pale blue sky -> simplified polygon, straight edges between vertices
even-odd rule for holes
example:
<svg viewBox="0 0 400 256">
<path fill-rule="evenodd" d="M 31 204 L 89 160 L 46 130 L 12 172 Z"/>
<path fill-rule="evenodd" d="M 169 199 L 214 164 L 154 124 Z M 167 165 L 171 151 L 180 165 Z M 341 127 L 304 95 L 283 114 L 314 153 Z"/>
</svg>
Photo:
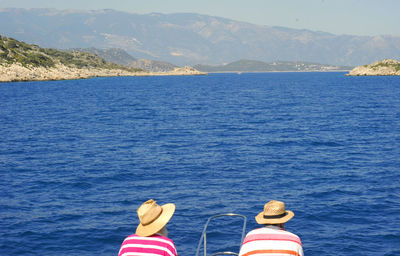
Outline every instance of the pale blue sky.
<svg viewBox="0 0 400 256">
<path fill-rule="evenodd" d="M 113 9 L 142 14 L 154 12 L 166 13 L 189 12 L 223 17 L 262 25 L 277 26 L 324 31 L 336 34 L 371 35 L 393 35 L 400 36 L 400 0 L 199 0 L 195 1 L 191 0 L 0 0 L 0 8 L 15 7 L 35 8 L 80 9 L 94 10 L 99 9 Z"/>
</svg>

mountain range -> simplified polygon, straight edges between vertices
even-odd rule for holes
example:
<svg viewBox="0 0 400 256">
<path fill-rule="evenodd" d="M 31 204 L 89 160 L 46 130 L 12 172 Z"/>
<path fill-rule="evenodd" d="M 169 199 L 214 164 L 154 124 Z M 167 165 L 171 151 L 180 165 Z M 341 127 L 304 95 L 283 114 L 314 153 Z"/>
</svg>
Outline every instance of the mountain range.
<svg viewBox="0 0 400 256">
<path fill-rule="evenodd" d="M 263 26 L 217 17 L 188 13 L 166 14 L 155 13 L 147 14 L 136 14 L 106 9 L 93 11 L 71 10 L 7 8 L 9 9 L 0 9 L 0 34 L 44 47 L 64 49 L 73 48 L 88 48 L 93 47 L 101 49 L 118 48 L 125 50 L 136 59 L 144 58 L 159 61 L 165 61 L 178 65 L 193 65 L 197 64 L 220 65 L 243 59 L 248 59 L 266 62 L 285 61 L 322 63 L 326 64 L 348 66 L 355 66 L 387 58 L 400 59 L 400 37 L 385 35 L 369 36 L 337 35 L 319 31 L 302 30 L 280 27 Z"/>
</svg>

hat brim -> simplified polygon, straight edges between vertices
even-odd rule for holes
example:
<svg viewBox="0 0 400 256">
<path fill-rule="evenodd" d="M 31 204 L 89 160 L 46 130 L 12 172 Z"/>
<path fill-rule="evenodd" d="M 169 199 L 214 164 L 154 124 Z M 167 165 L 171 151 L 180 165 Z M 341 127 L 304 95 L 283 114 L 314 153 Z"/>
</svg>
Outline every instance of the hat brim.
<svg viewBox="0 0 400 256">
<path fill-rule="evenodd" d="M 175 204 L 171 203 L 160 206 L 162 207 L 162 212 L 160 216 L 150 224 L 146 225 L 139 224 L 136 230 L 136 235 L 144 237 L 150 236 L 156 233 L 162 229 L 169 221 L 172 217 L 175 211 Z"/>
<path fill-rule="evenodd" d="M 256 222 L 259 224 L 278 224 L 285 223 L 294 217 L 294 213 L 292 211 L 288 210 L 284 212 L 286 213 L 286 215 L 280 218 L 264 218 L 264 212 L 259 213 L 255 218 Z"/>
</svg>

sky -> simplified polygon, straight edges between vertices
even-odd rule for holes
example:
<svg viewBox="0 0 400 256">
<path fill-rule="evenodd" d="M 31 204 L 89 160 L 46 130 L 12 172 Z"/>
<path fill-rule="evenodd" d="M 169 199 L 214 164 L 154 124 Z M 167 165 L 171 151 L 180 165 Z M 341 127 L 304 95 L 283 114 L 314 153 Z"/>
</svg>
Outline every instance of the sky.
<svg viewBox="0 0 400 256">
<path fill-rule="evenodd" d="M 0 8 L 40 8 L 75 9 L 95 10 L 100 9 L 112 9 L 141 14 L 156 12 L 161 13 L 177 13 L 186 12 L 217 16 L 260 25 L 275 26 L 280 26 L 299 29 L 306 29 L 316 31 L 322 31 L 337 34 L 366 35 L 372 36 L 379 35 L 389 35 L 400 36 L 400 0 L 195 0 L 78 0 L 0 0 Z"/>
</svg>

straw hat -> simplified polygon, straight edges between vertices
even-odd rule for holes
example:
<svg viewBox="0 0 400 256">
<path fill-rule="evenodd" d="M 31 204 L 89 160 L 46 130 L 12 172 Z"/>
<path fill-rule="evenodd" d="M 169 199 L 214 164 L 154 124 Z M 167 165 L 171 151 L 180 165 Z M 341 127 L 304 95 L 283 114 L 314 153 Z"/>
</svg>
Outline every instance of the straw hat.
<svg viewBox="0 0 400 256">
<path fill-rule="evenodd" d="M 291 219 L 294 215 L 295 214 L 291 211 L 287 210 L 286 211 L 284 202 L 273 200 L 264 205 L 264 211 L 258 214 L 255 218 L 258 224 L 278 224 L 285 223 Z"/>
<path fill-rule="evenodd" d="M 150 236 L 156 233 L 162 229 L 166 225 L 173 215 L 175 211 L 175 204 L 171 203 L 160 206 L 153 200 L 151 199 L 144 203 L 138 208 L 137 212 L 140 222 L 136 230 L 136 235 L 141 236 Z"/>
</svg>

